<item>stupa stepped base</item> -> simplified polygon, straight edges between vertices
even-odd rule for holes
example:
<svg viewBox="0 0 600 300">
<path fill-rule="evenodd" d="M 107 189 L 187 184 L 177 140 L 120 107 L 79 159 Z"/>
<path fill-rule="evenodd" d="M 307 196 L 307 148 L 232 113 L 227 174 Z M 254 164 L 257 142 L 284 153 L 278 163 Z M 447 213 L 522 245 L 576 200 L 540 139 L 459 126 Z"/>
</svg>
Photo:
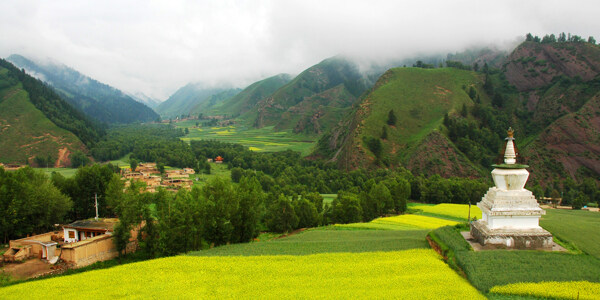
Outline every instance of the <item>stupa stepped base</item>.
<svg viewBox="0 0 600 300">
<path fill-rule="evenodd" d="M 499 248 L 516 249 L 543 249 L 547 250 L 552 248 L 553 243 L 552 234 L 540 227 L 538 228 L 517 229 L 511 228 L 504 228 L 490 229 L 482 219 L 471 224 L 471 236 L 483 246 L 489 245 L 493 245 Z"/>
<path fill-rule="evenodd" d="M 539 207 L 537 201 L 531 192 L 525 189 L 519 190 L 501 190 L 492 186 L 477 205 L 481 210 L 483 214 L 490 216 L 540 216 L 545 214 L 545 211 Z"/>
</svg>

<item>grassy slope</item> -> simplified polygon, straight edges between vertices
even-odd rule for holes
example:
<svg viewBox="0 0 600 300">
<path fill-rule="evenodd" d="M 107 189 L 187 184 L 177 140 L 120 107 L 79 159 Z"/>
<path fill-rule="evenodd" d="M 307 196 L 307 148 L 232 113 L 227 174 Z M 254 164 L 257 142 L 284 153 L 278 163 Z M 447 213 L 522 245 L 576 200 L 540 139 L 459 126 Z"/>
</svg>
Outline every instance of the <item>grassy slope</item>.
<svg viewBox="0 0 600 300">
<path fill-rule="evenodd" d="M 72 133 L 64 129 L 58 127 L 53 123 L 39 110 L 29 101 L 27 93 L 21 88 L 20 85 L 6 88 L 0 90 L 0 149 L 2 149 L 0 156 L 0 161 L 10 163 L 12 162 L 23 163 L 28 159 L 40 155 L 46 157 L 49 153 L 55 160 L 58 156 L 58 149 L 66 147 L 71 151 L 84 148 L 83 143 Z"/>
<path fill-rule="evenodd" d="M 316 229 L 303 232 L 284 238 L 267 241 L 244 244 L 235 244 L 189 253 L 195 256 L 222 256 L 253 255 L 305 255 L 317 253 L 342 252 L 362 252 L 385 251 L 394 251 L 417 248 L 428 248 L 425 238 L 427 230 L 398 231 L 388 230 L 344 230 Z"/>
<path fill-rule="evenodd" d="M 581 250 L 600 259 L 600 231 L 597 229 L 600 228 L 600 214 L 596 212 L 569 210 L 564 210 L 548 209 L 546 215 L 541 218 L 540 225 L 561 239 L 573 243 Z"/>
<path fill-rule="evenodd" d="M 364 137 L 380 138 L 383 126 L 387 126 L 388 112 L 393 109 L 397 120 L 396 126 L 388 126 L 388 139 L 383 141 L 383 154 L 390 159 L 392 164 L 399 162 L 406 164 L 426 138 L 436 131 L 442 125 L 444 114 L 460 110 L 465 103 L 468 107 L 473 103 L 463 87 L 473 86 L 479 90 L 482 84 L 481 80 L 476 73 L 452 68 L 431 69 L 411 68 L 397 68 L 389 70 L 381 76 L 372 91 L 363 98 L 358 109 L 355 113 L 351 134 L 351 140 L 345 146 L 340 155 L 340 164 L 347 166 L 358 166 L 374 160 L 374 156 L 367 148 L 363 141 Z M 479 173 L 478 168 L 468 161 L 462 153 L 456 153 L 452 159 L 463 168 L 470 168 L 470 173 Z M 438 159 L 445 163 L 451 163 L 439 153 L 430 151 L 424 158 L 428 160 Z M 426 145 L 429 147 L 437 145 Z"/>
<path fill-rule="evenodd" d="M 417 143 L 433 130 L 438 128 L 442 123 L 445 113 L 460 109 L 463 104 L 471 105 L 473 103 L 461 86 L 468 86 L 481 82 L 475 73 L 450 68 L 434 69 L 404 68 L 391 69 L 386 75 L 385 82 L 375 89 L 367 98 L 369 110 L 369 114 L 364 120 L 364 127 L 361 131 L 361 135 L 380 136 L 382 125 L 385 125 L 388 117 L 388 112 L 393 109 L 398 120 L 396 127 L 388 131 L 391 140 L 408 145 Z"/>
</svg>

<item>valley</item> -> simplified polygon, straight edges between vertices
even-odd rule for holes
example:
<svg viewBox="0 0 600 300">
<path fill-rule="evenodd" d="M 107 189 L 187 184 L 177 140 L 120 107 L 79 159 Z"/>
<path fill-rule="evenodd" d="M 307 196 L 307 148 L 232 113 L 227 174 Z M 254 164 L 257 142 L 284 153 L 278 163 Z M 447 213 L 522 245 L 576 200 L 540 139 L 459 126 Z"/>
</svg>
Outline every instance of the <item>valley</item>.
<svg viewBox="0 0 600 300">
<path fill-rule="evenodd" d="M 528 36 L 509 51 L 475 48 L 445 55 L 422 56 L 369 66 L 341 55 L 322 59 L 294 75 L 275 73 L 241 87 L 216 81 L 183 83 L 160 103 L 143 93 L 126 93 L 59 63 L 40 63 L 15 54 L 0 63 L 0 298 L 43 297 L 59 289 L 61 297 L 160 298 L 264 298 L 597 299 L 600 294 L 600 212 L 600 45 L 562 33 L 559 38 Z M 27 280 L 13 275 L 19 260 L 47 260 L 53 274 Z M 104 288 L 90 289 L 84 294 L 73 286 L 101 281 Z M 502 243 L 485 242 L 482 237 L 497 229 Z"/>
</svg>

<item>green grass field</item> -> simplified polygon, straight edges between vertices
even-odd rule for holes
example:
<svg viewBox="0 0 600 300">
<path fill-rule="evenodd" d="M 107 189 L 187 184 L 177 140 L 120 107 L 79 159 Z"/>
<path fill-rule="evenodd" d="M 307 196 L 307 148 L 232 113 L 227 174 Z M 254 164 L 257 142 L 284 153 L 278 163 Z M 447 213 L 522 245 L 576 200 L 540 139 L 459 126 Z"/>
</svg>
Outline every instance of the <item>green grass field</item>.
<svg viewBox="0 0 600 300">
<path fill-rule="evenodd" d="M 342 252 L 396 251 L 417 248 L 427 248 L 429 244 L 424 240 L 428 230 L 397 231 L 387 230 L 346 230 L 314 229 L 309 230 L 283 238 L 263 242 L 242 244 L 233 244 L 189 253 L 194 256 L 233 256 L 242 255 L 246 256 L 253 255 L 305 255 L 319 253 Z"/>
<path fill-rule="evenodd" d="M 190 133 L 180 139 L 185 141 L 200 140 L 215 140 L 225 142 L 241 144 L 247 147 L 251 150 L 259 152 L 274 152 L 287 150 L 289 149 L 300 152 L 304 155 L 308 155 L 311 151 L 316 141 L 314 136 L 301 135 L 285 131 L 274 131 L 272 126 L 258 129 L 249 127 L 242 125 L 222 127 L 208 127 L 194 128 L 196 121 L 192 120 L 175 123 L 178 128 L 188 128 Z"/>
<path fill-rule="evenodd" d="M 540 225 L 551 233 L 562 240 L 568 241 L 574 244 L 581 250 L 600 259 L 600 213 L 595 212 L 572 210 L 546 209 L 546 215 L 541 218 Z"/>
<path fill-rule="evenodd" d="M 202 173 L 198 174 L 190 175 L 190 177 L 193 181 L 194 186 L 198 186 L 200 187 L 213 178 L 218 177 L 224 178 L 230 181 L 231 175 L 231 171 L 228 169 L 226 164 L 216 164 L 212 163 L 211 166 L 211 174 L 204 174 Z"/>
<path fill-rule="evenodd" d="M 336 199 L 338 195 L 336 194 L 321 194 L 321 195 L 323 198 L 323 203 L 324 205 L 329 204 L 330 206 L 334 199 Z"/>
<path fill-rule="evenodd" d="M 77 168 L 36 168 L 39 170 L 43 171 L 46 175 L 50 177 L 53 172 L 55 172 L 59 173 L 65 177 L 68 178 L 75 176 L 76 172 L 77 172 Z"/>
</svg>

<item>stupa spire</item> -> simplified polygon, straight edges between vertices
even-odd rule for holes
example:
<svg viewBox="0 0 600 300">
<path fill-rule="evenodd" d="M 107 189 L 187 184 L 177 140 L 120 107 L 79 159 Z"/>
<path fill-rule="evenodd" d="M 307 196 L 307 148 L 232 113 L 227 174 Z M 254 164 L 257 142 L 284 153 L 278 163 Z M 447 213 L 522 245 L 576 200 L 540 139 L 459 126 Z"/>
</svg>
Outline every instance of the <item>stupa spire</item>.
<svg viewBox="0 0 600 300">
<path fill-rule="evenodd" d="M 507 164 L 515 164 L 516 162 L 516 154 L 514 146 L 514 139 L 513 134 L 514 136 L 514 130 L 510 126 L 507 132 L 508 137 L 506 139 L 507 141 L 504 156 L 504 163 Z"/>
</svg>

